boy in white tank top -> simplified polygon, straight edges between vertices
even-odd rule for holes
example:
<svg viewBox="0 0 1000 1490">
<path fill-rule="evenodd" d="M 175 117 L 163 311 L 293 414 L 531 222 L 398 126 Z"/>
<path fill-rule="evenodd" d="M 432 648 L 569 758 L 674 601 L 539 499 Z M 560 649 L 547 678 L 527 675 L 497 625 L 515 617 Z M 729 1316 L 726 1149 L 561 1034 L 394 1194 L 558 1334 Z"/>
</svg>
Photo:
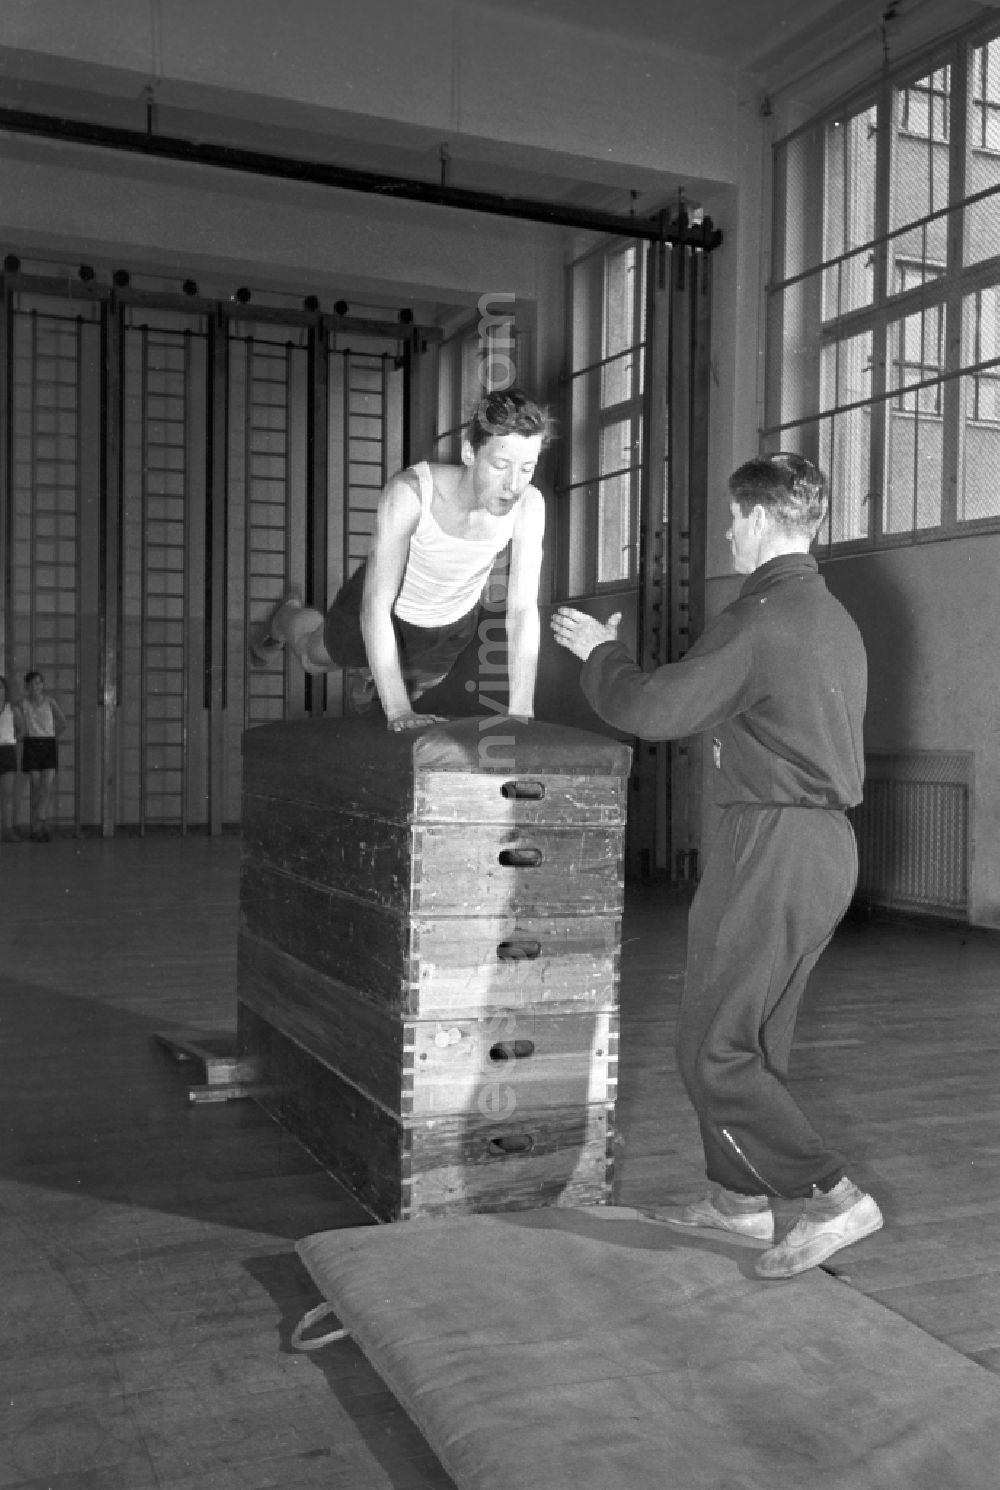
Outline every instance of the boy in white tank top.
<svg viewBox="0 0 1000 1490">
<path fill-rule="evenodd" d="M 272 615 L 265 634 L 250 645 L 251 660 L 265 666 L 287 646 L 309 673 L 346 667 L 352 705 L 358 713 L 377 696 L 391 731 L 407 730 L 433 724 L 440 716 L 414 711 L 414 701 L 446 677 L 476 632 L 481 596 L 498 553 L 511 544 L 505 619 L 509 662 L 509 713 L 531 718 L 539 642 L 538 596 L 545 514 L 543 495 L 530 483 L 537 460 L 552 431 L 548 413 L 518 388 L 488 394 L 478 405 L 463 439 L 461 465 L 419 463 L 393 477 L 380 497 L 369 557 L 342 588 L 326 615 L 287 596 Z"/>
</svg>

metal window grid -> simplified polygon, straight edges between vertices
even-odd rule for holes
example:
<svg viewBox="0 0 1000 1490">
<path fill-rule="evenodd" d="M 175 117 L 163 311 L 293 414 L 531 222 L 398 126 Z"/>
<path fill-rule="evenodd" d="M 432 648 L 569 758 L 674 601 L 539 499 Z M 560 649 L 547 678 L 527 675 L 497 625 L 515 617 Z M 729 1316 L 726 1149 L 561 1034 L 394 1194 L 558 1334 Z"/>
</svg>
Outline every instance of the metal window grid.
<svg viewBox="0 0 1000 1490">
<path fill-rule="evenodd" d="M 799 448 L 814 458 L 827 456 L 833 505 L 824 536 L 826 547 L 875 546 L 968 530 L 968 524 L 995 526 L 1000 514 L 982 482 L 1000 454 L 1000 433 L 987 416 L 1000 370 L 999 348 L 985 356 L 981 336 L 960 333 L 970 296 L 977 319 L 982 317 L 982 296 L 1000 284 L 997 227 L 1000 223 L 1000 161 L 983 165 L 977 121 L 990 92 L 999 94 L 1000 36 L 995 25 L 959 37 L 920 74 L 885 78 L 877 95 L 859 101 L 848 118 L 818 120 L 776 146 L 774 270 L 769 291 L 768 412 L 762 438 L 765 448 Z M 817 174 L 802 166 L 819 158 L 821 138 L 843 141 L 852 128 L 870 180 L 850 193 L 837 177 L 843 232 L 831 232 L 828 159 L 823 245 L 804 246 L 803 225 L 817 208 Z M 930 114 L 922 138 L 901 139 L 917 97 L 950 109 L 946 126 L 934 127 Z M 859 335 L 870 339 L 866 387 L 845 386 L 839 376 Z M 851 213 L 865 223 L 868 203 L 875 203 L 870 236 L 851 232 Z M 807 368 L 824 362 L 837 371 L 824 385 Z M 791 408 L 787 389 L 794 384 L 808 392 Z M 996 438 L 992 463 L 982 441 Z M 877 139 L 874 160 L 866 139 L 871 130 Z M 782 346 L 793 350 L 783 370 Z"/>
</svg>

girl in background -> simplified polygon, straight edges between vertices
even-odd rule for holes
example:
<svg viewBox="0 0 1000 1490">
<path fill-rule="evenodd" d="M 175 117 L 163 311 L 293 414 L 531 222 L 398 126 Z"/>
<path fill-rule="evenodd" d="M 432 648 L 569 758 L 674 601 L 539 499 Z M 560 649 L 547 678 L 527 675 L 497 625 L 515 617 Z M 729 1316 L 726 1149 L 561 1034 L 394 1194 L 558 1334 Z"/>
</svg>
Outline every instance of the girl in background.
<svg viewBox="0 0 1000 1490">
<path fill-rule="evenodd" d="M 17 771 L 17 738 L 21 731 L 21 722 L 19 709 L 11 703 L 7 679 L 0 674 L 0 842 L 17 842 L 21 837 L 14 828 L 15 790 Z"/>
<path fill-rule="evenodd" d="M 55 699 L 44 693 L 44 677 L 37 669 L 26 673 L 24 679 L 26 692 L 20 704 L 24 734 L 23 738 L 21 772 L 30 778 L 30 838 L 36 842 L 49 842 L 51 836 L 48 826 L 48 815 L 58 764 L 57 736 L 66 728 L 66 718 Z"/>
</svg>

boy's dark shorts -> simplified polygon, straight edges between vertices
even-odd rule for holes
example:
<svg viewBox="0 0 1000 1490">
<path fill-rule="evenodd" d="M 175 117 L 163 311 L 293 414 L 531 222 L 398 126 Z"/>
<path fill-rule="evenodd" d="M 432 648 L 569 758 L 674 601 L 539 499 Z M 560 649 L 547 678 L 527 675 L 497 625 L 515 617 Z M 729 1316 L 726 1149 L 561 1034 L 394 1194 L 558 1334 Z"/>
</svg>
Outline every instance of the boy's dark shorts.
<svg viewBox="0 0 1000 1490">
<path fill-rule="evenodd" d="M 403 672 L 416 668 L 422 672 L 447 674 L 475 635 L 479 614 L 478 604 L 457 621 L 445 626 L 427 628 L 418 626 L 392 615 Z M 327 612 L 324 625 L 324 644 L 335 664 L 344 667 L 368 667 L 368 661 L 361 629 L 361 611 L 366 567 L 363 562 L 341 589 Z"/>
<path fill-rule="evenodd" d="M 58 753 L 56 739 L 49 737 L 35 737 L 27 736 L 23 739 L 21 768 L 22 774 L 49 769 L 58 769 Z"/>
<path fill-rule="evenodd" d="M 0 745 L 0 776 L 17 771 L 17 750 L 15 745 L 11 744 Z"/>
</svg>

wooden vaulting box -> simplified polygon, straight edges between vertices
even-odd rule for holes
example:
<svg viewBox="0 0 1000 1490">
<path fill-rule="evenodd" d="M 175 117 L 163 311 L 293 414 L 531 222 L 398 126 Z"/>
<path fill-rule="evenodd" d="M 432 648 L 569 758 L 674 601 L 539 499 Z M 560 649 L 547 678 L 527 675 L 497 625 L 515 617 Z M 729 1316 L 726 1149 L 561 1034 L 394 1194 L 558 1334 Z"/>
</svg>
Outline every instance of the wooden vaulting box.
<svg viewBox="0 0 1000 1490">
<path fill-rule="evenodd" d="M 493 717 L 455 721 L 406 736 L 360 719 L 289 722 L 250 730 L 244 739 L 244 801 L 238 977 L 238 1028 L 241 1051 L 258 1061 L 264 1103 L 379 1219 L 608 1199 L 617 1062 L 617 1010 L 623 850 L 629 749 L 607 737 L 536 722 Z"/>
</svg>

